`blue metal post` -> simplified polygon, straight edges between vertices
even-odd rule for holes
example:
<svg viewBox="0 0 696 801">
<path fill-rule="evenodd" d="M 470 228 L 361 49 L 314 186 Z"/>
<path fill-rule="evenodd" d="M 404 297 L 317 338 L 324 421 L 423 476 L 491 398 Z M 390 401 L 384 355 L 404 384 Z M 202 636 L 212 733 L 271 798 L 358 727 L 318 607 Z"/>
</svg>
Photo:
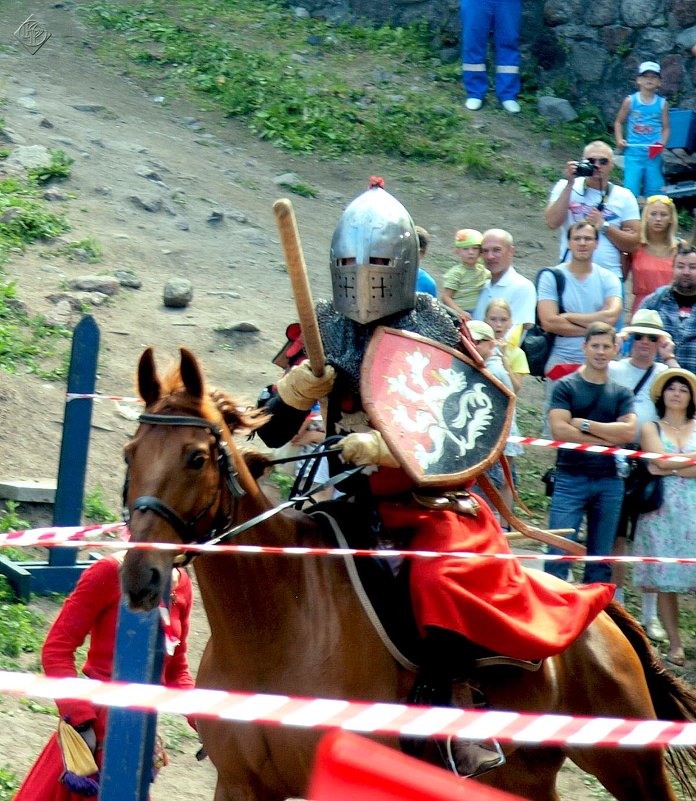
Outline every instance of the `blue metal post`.
<svg viewBox="0 0 696 801">
<path fill-rule="evenodd" d="M 53 520 L 54 526 L 75 526 L 81 523 L 93 401 L 89 399 L 66 401 Z M 43 594 L 54 592 L 65 594 L 73 589 L 81 573 L 90 562 L 77 563 L 77 550 L 70 548 L 51 548 L 48 562 L 29 562 L 16 565 L 5 559 L 0 561 L 0 573 L 6 575 L 18 594 L 27 600 L 30 593 Z M 73 335 L 67 389 L 68 393 L 91 394 L 95 392 L 100 333 L 94 317 L 87 315 L 76 325 Z"/>
<path fill-rule="evenodd" d="M 98 801 L 147 801 L 152 775 L 152 761 L 156 731 L 157 714 L 114 708 L 109 711 Z M 148 613 L 130 611 L 122 600 L 119 612 L 113 678 L 118 681 L 158 684 L 161 680 L 164 656 L 163 637 L 159 610 L 155 609 Z"/>
</svg>

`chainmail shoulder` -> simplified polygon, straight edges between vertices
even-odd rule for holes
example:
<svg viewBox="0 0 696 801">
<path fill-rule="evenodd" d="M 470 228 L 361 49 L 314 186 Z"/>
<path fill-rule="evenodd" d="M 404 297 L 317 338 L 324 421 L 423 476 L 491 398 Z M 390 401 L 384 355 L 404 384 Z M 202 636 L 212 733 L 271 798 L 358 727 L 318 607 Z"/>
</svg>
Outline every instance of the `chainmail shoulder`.
<svg viewBox="0 0 696 801">
<path fill-rule="evenodd" d="M 327 361 L 337 370 L 336 389 L 359 395 L 361 364 L 374 329 L 381 325 L 418 334 L 451 347 L 457 347 L 460 339 L 456 321 L 435 298 L 425 293 L 416 293 L 416 305 L 412 310 L 379 320 L 365 326 L 347 318 L 336 310 L 331 301 L 318 301 L 316 308 L 316 314 Z"/>
</svg>

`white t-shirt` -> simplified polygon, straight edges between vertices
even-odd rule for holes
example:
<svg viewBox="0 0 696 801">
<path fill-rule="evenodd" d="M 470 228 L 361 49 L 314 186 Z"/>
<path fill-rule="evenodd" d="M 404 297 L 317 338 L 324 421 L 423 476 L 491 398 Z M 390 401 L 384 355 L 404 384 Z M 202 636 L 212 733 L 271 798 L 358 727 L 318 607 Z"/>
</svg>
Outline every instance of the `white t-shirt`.
<svg viewBox="0 0 696 801">
<path fill-rule="evenodd" d="M 604 195 L 600 190 L 585 186 L 586 179 L 583 177 L 574 179 L 566 220 L 561 229 L 559 257 L 561 261 L 570 260 L 571 255 L 568 249 L 567 230 L 574 222 L 586 218 L 590 211 L 598 207 Z M 637 201 L 632 192 L 624 187 L 612 184 L 608 197 L 601 213 L 604 219 L 613 227 L 620 228 L 624 221 L 639 221 L 640 213 Z M 610 270 L 621 279 L 621 253 L 600 231 L 598 245 L 593 255 L 594 262 Z M 550 203 L 556 201 L 567 184 L 567 180 L 562 179 L 553 187 L 550 197 Z"/>
<path fill-rule="evenodd" d="M 591 272 L 581 280 L 574 275 L 566 264 L 558 265 L 566 279 L 561 304 L 564 312 L 589 313 L 600 311 L 610 297 L 622 297 L 620 281 L 612 272 L 593 263 Z M 573 337 L 556 336 L 547 364 L 547 369 L 556 364 L 580 364 L 584 362 L 583 344 L 584 336 Z M 547 270 L 540 275 L 538 286 L 538 301 L 551 300 L 559 302 L 555 277 Z"/>
<path fill-rule="evenodd" d="M 511 266 L 495 284 L 488 280 L 481 291 L 472 317 L 477 320 L 484 320 L 486 308 L 493 299 L 505 299 L 511 307 L 513 326 L 535 322 L 536 292 L 534 285 L 531 281 L 520 274 Z"/>
<path fill-rule="evenodd" d="M 634 410 L 638 418 L 638 433 L 645 422 L 654 421 L 658 419 L 655 405 L 650 396 L 650 389 L 657 376 L 668 368 L 664 363 L 656 362 L 652 373 L 634 397 Z M 646 372 L 646 368 L 635 367 L 627 357 L 618 361 L 614 361 L 609 364 L 609 375 L 617 383 L 631 390 L 638 384 Z"/>
</svg>

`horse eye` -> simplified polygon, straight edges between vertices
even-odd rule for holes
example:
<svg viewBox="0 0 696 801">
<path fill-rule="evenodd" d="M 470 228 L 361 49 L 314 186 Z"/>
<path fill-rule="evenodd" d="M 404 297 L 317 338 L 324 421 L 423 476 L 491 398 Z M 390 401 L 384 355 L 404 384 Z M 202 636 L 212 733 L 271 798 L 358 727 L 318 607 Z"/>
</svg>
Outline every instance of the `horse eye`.
<svg viewBox="0 0 696 801">
<path fill-rule="evenodd" d="M 200 470 L 205 465 L 207 460 L 205 453 L 199 451 L 191 453 L 188 457 L 187 462 L 187 466 L 193 469 Z"/>
</svg>

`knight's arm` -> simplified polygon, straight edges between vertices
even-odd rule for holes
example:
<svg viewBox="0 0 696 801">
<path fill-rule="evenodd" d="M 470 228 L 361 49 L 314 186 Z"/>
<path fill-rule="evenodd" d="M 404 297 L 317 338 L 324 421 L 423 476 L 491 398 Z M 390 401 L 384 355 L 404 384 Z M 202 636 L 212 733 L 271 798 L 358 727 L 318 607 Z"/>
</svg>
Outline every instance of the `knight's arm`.
<svg viewBox="0 0 696 801">
<path fill-rule="evenodd" d="M 285 403 L 279 396 L 275 395 L 266 405 L 264 409 L 269 415 L 269 420 L 256 431 L 262 440 L 268 447 L 275 448 L 284 445 L 298 433 L 307 416 L 307 411 L 297 409 Z"/>
</svg>

